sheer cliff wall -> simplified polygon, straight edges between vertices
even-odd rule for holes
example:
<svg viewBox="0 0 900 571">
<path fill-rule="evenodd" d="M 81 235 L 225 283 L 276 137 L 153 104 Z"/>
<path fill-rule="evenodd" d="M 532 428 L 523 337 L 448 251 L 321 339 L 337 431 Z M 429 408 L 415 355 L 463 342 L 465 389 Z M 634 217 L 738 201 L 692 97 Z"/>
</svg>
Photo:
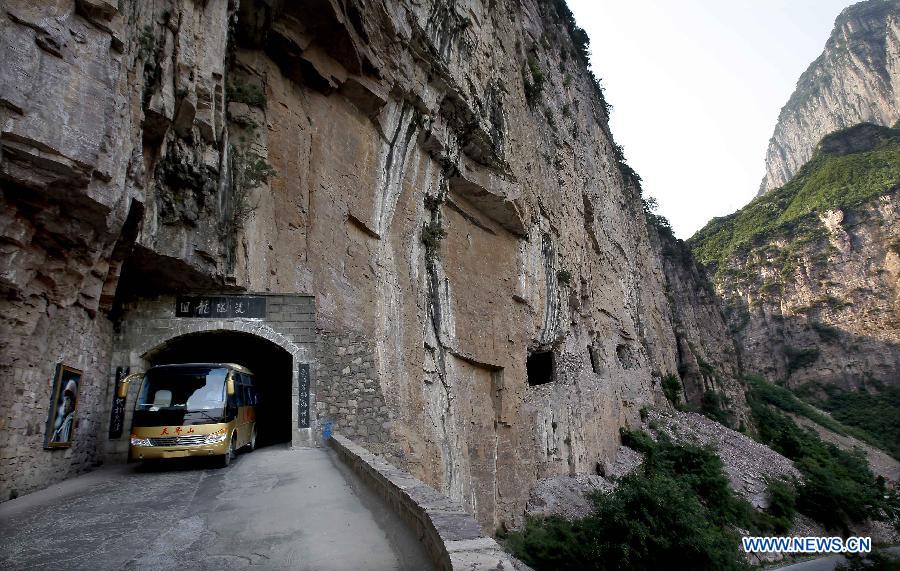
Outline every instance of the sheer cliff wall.
<svg viewBox="0 0 900 571">
<path fill-rule="evenodd" d="M 171 292 L 218 290 L 312 294 L 316 298 L 318 417 L 468 506 L 487 529 L 520 522 L 529 488 L 540 477 L 591 472 L 616 453 L 619 427 L 637 424 L 641 406 L 663 402 L 659 379 L 691 369 L 684 354 L 718 349 L 689 349 L 685 335 L 676 337 L 672 304 L 688 304 L 702 286 L 688 270 L 685 285 L 667 300 L 665 264 L 645 222 L 636 180 L 611 138 L 602 91 L 586 70 L 583 39 L 563 3 L 513 0 L 463 3 L 312 0 L 297 2 L 240 2 L 60 0 L 48 4 L 8 1 L 0 18 L 3 58 L 0 91 L 3 262 L 0 416 L 3 498 L 50 484 L 91 466 L 107 427 L 101 405 L 112 396 L 110 338 L 142 296 Z M 76 443 L 66 452 L 41 450 L 53 369 L 58 361 L 85 369 Z M 690 317 L 691 328 L 717 316 L 698 312 Z"/>
<path fill-rule="evenodd" d="M 650 234 L 660 255 L 664 272 L 664 290 L 670 308 L 677 353 L 678 377 L 681 382 L 683 394 L 678 395 L 680 402 L 693 409 L 698 410 L 735 429 L 750 426 L 742 378 L 743 372 L 741 348 L 736 342 L 722 308 L 721 300 L 703 266 L 696 261 L 685 241 L 676 239 L 669 229 L 657 226 Z"/>
</svg>

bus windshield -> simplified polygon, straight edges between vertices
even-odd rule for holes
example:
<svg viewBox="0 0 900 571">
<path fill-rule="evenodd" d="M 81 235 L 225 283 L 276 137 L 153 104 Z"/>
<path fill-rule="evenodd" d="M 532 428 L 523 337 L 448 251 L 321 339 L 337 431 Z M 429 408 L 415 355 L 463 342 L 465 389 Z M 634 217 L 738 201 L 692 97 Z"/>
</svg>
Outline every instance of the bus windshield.
<svg viewBox="0 0 900 571">
<path fill-rule="evenodd" d="M 229 370 L 223 367 L 186 366 L 184 367 L 168 367 L 149 370 L 144 379 L 136 405 L 136 410 L 153 412 L 167 410 L 180 410 L 185 412 L 221 409 L 226 405 L 225 381 Z"/>
</svg>

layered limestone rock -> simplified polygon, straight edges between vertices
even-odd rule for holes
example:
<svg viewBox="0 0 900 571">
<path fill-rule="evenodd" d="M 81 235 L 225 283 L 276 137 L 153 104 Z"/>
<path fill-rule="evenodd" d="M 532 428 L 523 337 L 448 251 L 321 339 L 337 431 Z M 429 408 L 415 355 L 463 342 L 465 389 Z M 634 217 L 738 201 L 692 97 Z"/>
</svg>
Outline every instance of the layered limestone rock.
<svg viewBox="0 0 900 571">
<path fill-rule="evenodd" d="M 795 90 L 781 111 L 766 153 L 766 172 L 759 190 L 759 195 L 786 184 L 812 156 L 814 148 L 820 139 L 831 132 L 863 122 L 892 126 L 900 119 L 900 0 L 867 0 L 846 8 L 838 17 L 823 52 L 800 77 Z"/>
<path fill-rule="evenodd" d="M 685 371 L 688 399 L 733 377 L 735 362 L 695 271 L 659 257 L 660 241 L 648 233 L 635 178 L 611 138 L 602 92 L 587 70 L 583 36 L 562 3 L 513 0 L 458 3 L 307 0 L 301 2 L 59 1 L 49 3 L 7 2 L 0 18 L 2 29 L 2 249 L 2 364 L 5 381 L 0 388 L 3 498 L 55 482 L 94 463 L 107 426 L 99 413 L 112 394 L 111 331 L 146 296 L 165 291 L 234 290 L 314 294 L 320 338 L 314 382 L 339 387 L 348 374 L 364 396 L 329 402 L 334 390 L 319 389 L 313 415 L 469 506 L 487 530 L 521 521 L 530 487 L 540 478 L 589 473 L 616 456 L 621 426 L 637 426 L 642 406 L 665 403 L 659 379 Z M 74 364 L 85 370 L 77 443 L 66 453 L 40 449 L 55 362 Z M 721 374 L 704 376 L 701 358 Z"/>
<path fill-rule="evenodd" d="M 868 386 L 877 389 L 878 383 L 898 385 L 900 365 L 900 256 L 896 250 L 900 240 L 900 192 L 895 190 L 857 208 L 829 210 L 818 214 L 816 224 L 822 233 L 804 242 L 791 235 L 774 236 L 731 260 L 717 281 L 717 287 L 725 301 L 731 327 L 741 347 L 745 367 L 772 380 L 783 380 L 792 388 L 812 383 L 820 387 L 832 385 L 844 390 Z"/>
<path fill-rule="evenodd" d="M 900 239 L 900 130 L 861 124 L 824 137 L 812 159 L 788 185 L 757 199 L 737 213 L 713 221 L 689 240 L 696 254 L 712 268 L 729 324 L 739 346 L 744 369 L 796 388 L 803 386 L 822 397 L 827 386 L 842 390 L 898 384 L 900 376 Z"/>
<path fill-rule="evenodd" d="M 214 183 L 220 164 L 221 137 L 224 132 L 222 79 L 229 15 L 226 3 L 176 5 L 172 3 L 121 3 L 98 0 L 71 2 L 6 2 L 0 15 L 0 48 L 4 63 L 0 72 L 0 180 L 2 184 L 0 284 L 3 325 L 0 329 L 0 364 L 4 381 L 0 390 L 0 456 L 4 460 L 0 475 L 4 499 L 82 471 L 100 461 L 109 388 L 112 323 L 109 317 L 127 259 L 133 270 L 152 266 L 155 283 L 207 285 L 220 281 L 222 252 L 214 223 L 199 224 L 201 213 L 217 211 Z M 42 451 L 56 362 L 82 369 L 74 445 L 69 450 Z M 207 121 L 217 122 L 211 142 L 198 137 Z M 177 120 L 183 133 L 189 133 L 190 143 L 178 139 L 171 127 Z M 154 280 L 147 279 L 140 284 L 152 289 Z"/>
<path fill-rule="evenodd" d="M 657 227 L 655 232 L 651 232 L 662 260 L 665 278 L 665 291 L 669 304 L 678 353 L 678 374 L 684 392 L 683 401 L 690 409 L 703 411 L 734 429 L 750 424 L 741 376 L 743 372 L 739 349 L 729 328 L 722 307 L 721 301 L 706 270 L 696 261 L 687 244 L 675 238 L 666 227 Z"/>
</svg>

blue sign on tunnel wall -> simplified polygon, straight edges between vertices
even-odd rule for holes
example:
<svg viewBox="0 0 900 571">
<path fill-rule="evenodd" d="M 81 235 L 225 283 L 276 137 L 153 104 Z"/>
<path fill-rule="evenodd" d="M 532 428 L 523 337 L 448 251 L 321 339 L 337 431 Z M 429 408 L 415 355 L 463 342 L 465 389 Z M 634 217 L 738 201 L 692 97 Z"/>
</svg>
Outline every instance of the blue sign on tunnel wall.
<svg viewBox="0 0 900 571">
<path fill-rule="evenodd" d="M 298 375 L 298 390 L 299 394 L 298 403 L 298 428 L 309 428 L 310 424 L 309 411 L 310 368 L 308 364 L 299 364 Z"/>
</svg>

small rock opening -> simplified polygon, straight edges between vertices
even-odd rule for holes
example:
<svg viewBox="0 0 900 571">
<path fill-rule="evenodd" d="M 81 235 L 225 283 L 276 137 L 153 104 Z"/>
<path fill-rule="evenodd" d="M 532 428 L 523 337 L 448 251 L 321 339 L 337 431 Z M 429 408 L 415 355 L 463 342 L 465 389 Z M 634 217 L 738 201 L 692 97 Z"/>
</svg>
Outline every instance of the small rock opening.
<svg viewBox="0 0 900 571">
<path fill-rule="evenodd" d="M 623 369 L 632 369 L 638 366 L 638 360 L 633 347 L 626 344 L 619 344 L 616 348 L 616 355 Z"/>
<path fill-rule="evenodd" d="M 587 346 L 588 355 L 592 370 L 596 374 L 603 374 L 603 369 L 602 362 L 597 350 L 592 344 Z"/>
<path fill-rule="evenodd" d="M 183 363 L 234 363 L 244 366 L 254 374 L 254 384 L 260 397 L 257 412 L 258 446 L 292 441 L 292 400 L 293 360 L 290 353 L 279 346 L 255 335 L 231 331 L 214 331 L 183 335 L 170 340 L 155 350 L 147 357 L 151 365 Z"/>
<path fill-rule="evenodd" d="M 549 383 L 554 380 L 555 370 L 554 356 L 552 351 L 544 351 L 542 352 L 533 352 L 529 353 L 526 364 L 527 372 L 527 378 L 529 386 L 536 386 Z"/>
</svg>

